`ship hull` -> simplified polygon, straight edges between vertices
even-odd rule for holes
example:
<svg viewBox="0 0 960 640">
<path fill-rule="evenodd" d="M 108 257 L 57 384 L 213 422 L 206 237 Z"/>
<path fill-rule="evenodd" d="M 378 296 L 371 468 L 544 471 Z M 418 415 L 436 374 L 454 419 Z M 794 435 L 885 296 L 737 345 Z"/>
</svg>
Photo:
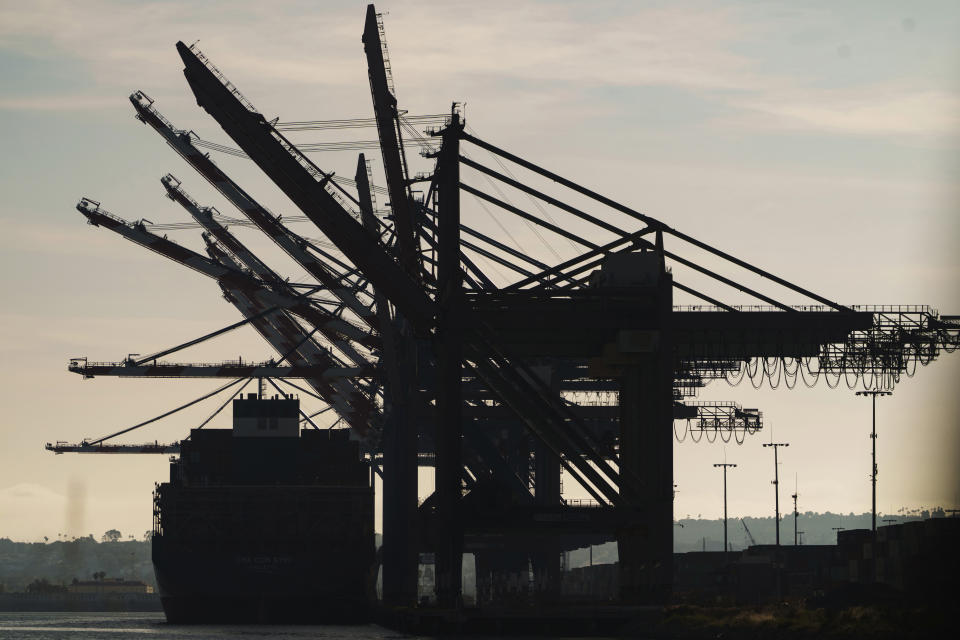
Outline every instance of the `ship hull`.
<svg viewBox="0 0 960 640">
<path fill-rule="evenodd" d="M 165 525 L 153 537 L 152 556 L 161 601 L 168 621 L 179 624 L 221 623 L 298 624 L 347 624 L 368 622 L 373 582 L 372 491 L 338 487 L 243 487 L 183 488 L 161 485 L 157 491 L 157 509 Z"/>
<path fill-rule="evenodd" d="M 252 551 L 233 545 L 206 548 L 168 542 L 159 537 L 153 544 L 153 561 L 162 605 L 168 622 L 178 624 L 224 623 L 241 624 L 350 624 L 367 622 L 369 618 L 367 589 L 364 578 L 364 568 L 306 550 L 294 553 L 281 547 Z"/>
<path fill-rule="evenodd" d="M 188 625 L 197 624 L 267 624 L 348 625 L 363 624 L 370 621 L 370 616 L 365 606 L 359 606 L 352 602 L 345 608 L 321 598 L 301 596 L 285 598 L 265 594 L 254 597 L 185 596 L 160 597 L 167 623 Z"/>
</svg>

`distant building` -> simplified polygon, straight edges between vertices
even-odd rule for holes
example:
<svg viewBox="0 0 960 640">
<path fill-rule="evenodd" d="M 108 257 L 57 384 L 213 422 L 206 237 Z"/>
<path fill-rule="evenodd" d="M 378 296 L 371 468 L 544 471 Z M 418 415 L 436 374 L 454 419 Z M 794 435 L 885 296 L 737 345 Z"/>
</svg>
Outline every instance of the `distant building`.
<svg viewBox="0 0 960 640">
<path fill-rule="evenodd" d="M 76 593 L 106 595 L 117 594 L 153 594 L 153 587 L 141 581 L 133 580 L 125 580 L 122 578 L 106 578 L 101 580 L 85 581 L 75 581 L 68 586 L 68 593 Z"/>
</svg>

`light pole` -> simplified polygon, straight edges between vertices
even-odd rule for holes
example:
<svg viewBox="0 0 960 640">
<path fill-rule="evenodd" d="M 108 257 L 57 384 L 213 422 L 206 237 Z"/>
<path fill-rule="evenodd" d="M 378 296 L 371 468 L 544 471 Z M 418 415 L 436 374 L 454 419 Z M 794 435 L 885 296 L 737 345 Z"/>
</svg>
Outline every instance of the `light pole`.
<svg viewBox="0 0 960 640">
<path fill-rule="evenodd" d="M 877 475 L 876 452 L 876 400 L 877 396 L 887 396 L 892 395 L 892 391 L 874 390 L 869 390 L 865 391 L 857 391 L 856 396 L 868 396 L 872 397 L 872 429 L 870 437 L 872 441 L 872 471 L 871 475 L 872 493 L 872 531 L 876 533 L 876 493 Z"/>
<path fill-rule="evenodd" d="M 798 546 L 798 513 L 797 504 L 798 492 L 795 481 L 795 492 L 791 496 L 793 500 L 794 508 L 793 517 L 794 515 L 794 546 Z"/>
<path fill-rule="evenodd" d="M 712 466 L 716 467 L 723 467 L 724 504 L 724 552 L 727 553 L 728 549 L 727 509 L 727 467 L 735 467 L 738 465 L 731 463 L 719 463 Z"/>
<path fill-rule="evenodd" d="M 780 532 L 779 525 L 780 521 L 779 512 L 778 463 L 778 447 L 788 447 L 790 443 L 765 443 L 762 447 L 773 447 L 775 467 L 775 477 L 772 483 L 775 487 L 775 519 L 776 541 L 776 546 L 780 546 Z"/>
</svg>

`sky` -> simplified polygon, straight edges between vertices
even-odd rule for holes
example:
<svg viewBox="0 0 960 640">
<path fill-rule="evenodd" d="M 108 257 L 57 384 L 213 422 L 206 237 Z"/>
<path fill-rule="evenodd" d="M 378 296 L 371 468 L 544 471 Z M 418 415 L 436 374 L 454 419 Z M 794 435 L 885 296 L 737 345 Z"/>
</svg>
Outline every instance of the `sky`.
<svg viewBox="0 0 960 640">
<path fill-rule="evenodd" d="M 804 2 L 392 2 L 381 5 L 400 106 L 413 114 L 445 113 L 453 100 L 463 102 L 467 124 L 476 135 L 828 298 L 848 304 L 929 304 L 945 314 L 960 314 L 960 6 L 952 2 Z M 124 218 L 179 223 L 186 214 L 163 197 L 158 178 L 172 171 L 195 198 L 233 216 L 226 204 L 148 128 L 135 120 L 127 95 L 143 89 L 176 126 L 224 144 L 232 142 L 193 101 L 173 44 L 179 40 L 198 45 L 267 117 L 285 121 L 372 117 L 361 36 L 364 2 L 0 2 L 0 189 L 0 262 L 7 276 L 0 281 L 0 401 L 6 410 L 0 425 L 0 536 L 23 540 L 94 534 L 113 528 L 140 536 L 151 524 L 150 492 L 169 472 L 165 456 L 53 456 L 43 443 L 104 435 L 161 413 L 217 386 L 214 381 L 81 379 L 65 370 L 69 357 L 113 360 L 170 346 L 238 320 L 214 283 L 106 232 L 86 225 L 74 206 L 85 195 Z M 687 441 L 675 444 L 676 516 L 718 517 L 722 511 L 721 477 L 714 462 L 736 462 L 729 479 L 730 515 L 769 515 L 773 509 L 771 438 L 791 443 L 781 454 L 781 505 L 798 485 L 800 511 L 864 512 L 870 505 L 869 401 L 843 389 L 759 390 L 717 382 L 702 390 L 699 400 L 732 400 L 763 410 L 767 428 L 741 445 Z M 878 401 L 879 510 L 960 505 L 960 401 L 960 354 L 946 354 Z M 483 230 L 506 230 L 513 243 L 548 263 L 576 255 L 570 242 L 538 236 L 518 221 L 493 217 L 472 199 L 464 198 L 464 217 Z M 263 359 L 273 354 L 251 330 L 243 329 L 185 352 L 182 360 Z M 248 160 L 215 156 L 217 163 L 273 211 L 296 216 L 293 206 Z M 130 435 L 129 442 L 178 440 L 213 410 L 204 405 Z M 304 273 L 253 232 L 239 230 L 240 238 L 294 281 Z M 352 177 L 356 152 L 314 154 L 319 166 Z M 178 232 L 170 238 L 200 249 L 198 231 Z M 300 133 L 294 142 L 346 139 L 341 138 Z M 378 152 L 368 152 L 381 185 Z M 430 168 L 413 153 L 414 170 Z M 349 139 L 374 139 L 370 129 Z"/>
</svg>

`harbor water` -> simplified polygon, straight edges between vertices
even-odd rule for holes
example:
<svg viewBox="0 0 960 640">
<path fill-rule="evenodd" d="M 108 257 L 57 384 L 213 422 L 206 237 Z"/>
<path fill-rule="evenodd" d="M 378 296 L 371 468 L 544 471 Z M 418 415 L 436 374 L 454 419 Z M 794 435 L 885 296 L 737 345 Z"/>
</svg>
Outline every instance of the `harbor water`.
<svg viewBox="0 0 960 640">
<path fill-rule="evenodd" d="M 341 626 L 298 626 L 172 625 L 167 623 L 162 613 L 96 612 L 0 612 L 0 640 L 133 640 L 222 640 L 227 638 L 285 640 L 321 639 L 326 640 L 379 640 L 416 637 L 404 635 L 375 625 Z"/>
</svg>

